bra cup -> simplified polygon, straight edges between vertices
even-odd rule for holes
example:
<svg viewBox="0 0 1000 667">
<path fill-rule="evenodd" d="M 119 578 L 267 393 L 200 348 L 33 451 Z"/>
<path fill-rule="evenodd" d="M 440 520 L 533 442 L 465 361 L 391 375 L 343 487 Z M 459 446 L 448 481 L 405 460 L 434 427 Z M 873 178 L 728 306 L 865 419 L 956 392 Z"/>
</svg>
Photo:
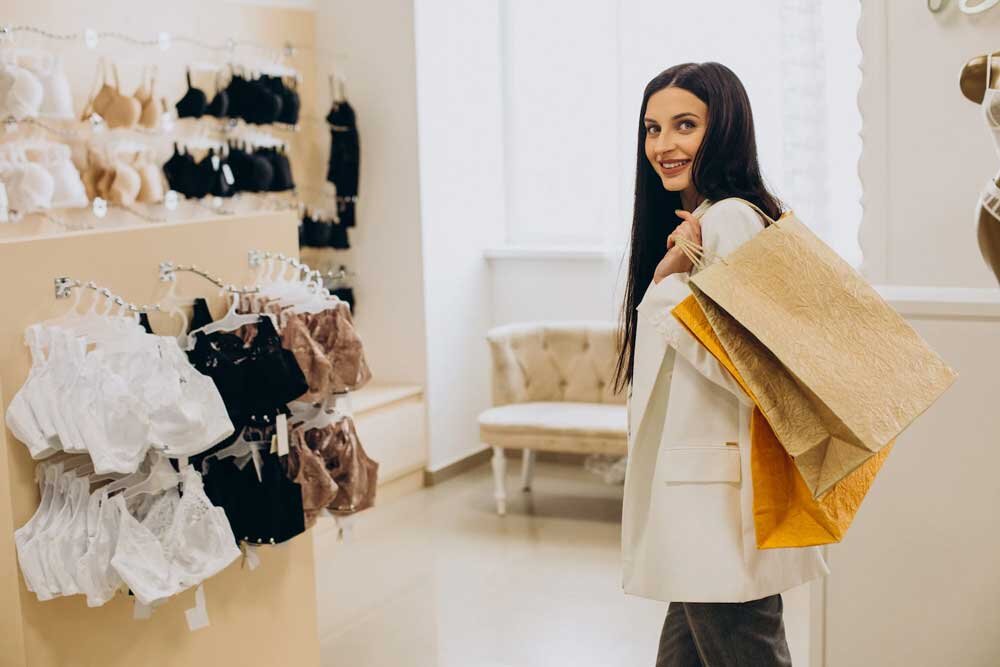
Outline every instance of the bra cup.
<svg viewBox="0 0 1000 667">
<path fill-rule="evenodd" d="M 251 179 L 254 192 L 263 192 L 270 191 L 275 175 L 274 168 L 270 160 L 264 155 L 256 153 L 250 155 L 252 172 Z"/>
<path fill-rule="evenodd" d="M 42 86 L 42 98 L 39 110 L 39 115 L 53 118 L 61 118 L 68 119 L 73 117 L 72 98 L 69 84 L 63 68 L 61 59 L 53 54 L 42 52 L 32 52 L 25 55 L 19 62 L 36 76 Z"/>
<path fill-rule="evenodd" d="M 7 189 L 8 203 L 11 209 L 26 213 L 50 208 L 54 191 L 54 180 L 46 169 L 34 163 L 26 162 L 10 166 L 1 177 Z"/>
<path fill-rule="evenodd" d="M 274 174 L 273 181 L 271 185 L 271 191 L 286 191 L 294 188 L 294 183 L 292 179 L 290 163 L 287 157 L 284 153 L 276 151 L 271 151 L 270 156 Z"/>
<path fill-rule="evenodd" d="M 212 116 L 220 118 L 226 117 L 229 107 L 229 96 L 226 90 L 219 90 L 207 107 L 205 113 Z"/>
<path fill-rule="evenodd" d="M 117 91 L 109 83 L 104 83 L 94 98 L 91 104 L 92 110 L 106 120 L 110 108 L 115 101 L 118 95 Z"/>
<path fill-rule="evenodd" d="M 101 170 L 97 167 L 93 165 L 87 167 L 80 173 L 86 196 L 88 200 L 92 200 L 99 195 L 97 185 L 101 175 Z"/>
<path fill-rule="evenodd" d="M 111 168 L 99 168 L 99 175 L 96 184 L 96 188 L 97 196 L 110 201 L 111 186 L 115 178 L 115 170 Z"/>
<path fill-rule="evenodd" d="M 133 97 L 125 95 L 117 94 L 116 98 L 107 109 L 107 115 L 102 114 L 109 128 L 119 128 L 117 127 L 129 128 L 134 127 L 138 122 L 142 113 L 142 108 L 140 102 Z"/>
<path fill-rule="evenodd" d="M 141 86 L 133 96 L 140 102 L 141 111 L 138 123 L 145 128 L 155 130 L 160 127 L 162 115 L 159 110 L 160 106 L 159 101 L 156 97 L 155 92 L 155 82 L 151 82 L 149 86 Z"/>
<path fill-rule="evenodd" d="M 206 106 L 206 97 L 204 92 L 195 88 L 188 88 L 183 97 L 175 105 L 178 113 L 178 117 L 182 118 L 187 117 L 199 118 L 204 114 Z"/>
<path fill-rule="evenodd" d="M 295 90 L 288 89 L 283 101 L 284 106 L 282 114 L 283 122 L 293 125 L 298 124 L 300 109 L 300 99 L 298 94 Z"/>
<path fill-rule="evenodd" d="M 149 162 L 144 162 L 137 165 L 137 171 L 139 175 L 141 184 L 139 192 L 137 196 L 137 200 L 144 203 L 158 203 L 162 201 L 164 197 L 163 178 L 161 170 L 153 164 Z"/>
<path fill-rule="evenodd" d="M 6 116 L 21 118 L 37 116 L 43 99 L 43 92 L 42 85 L 38 78 L 27 69 L 12 64 L 3 66 L 0 70 L 0 110 Z"/>
<path fill-rule="evenodd" d="M 141 178 L 134 167 L 120 161 L 115 164 L 113 172 L 114 176 L 108 194 L 109 201 L 119 205 L 130 205 L 135 202 L 141 188 Z"/>
<path fill-rule="evenodd" d="M 81 177 L 67 155 L 49 162 L 48 167 L 53 177 L 54 183 L 53 206 L 59 208 L 73 208 L 86 207 L 88 202 L 87 195 Z"/>
</svg>

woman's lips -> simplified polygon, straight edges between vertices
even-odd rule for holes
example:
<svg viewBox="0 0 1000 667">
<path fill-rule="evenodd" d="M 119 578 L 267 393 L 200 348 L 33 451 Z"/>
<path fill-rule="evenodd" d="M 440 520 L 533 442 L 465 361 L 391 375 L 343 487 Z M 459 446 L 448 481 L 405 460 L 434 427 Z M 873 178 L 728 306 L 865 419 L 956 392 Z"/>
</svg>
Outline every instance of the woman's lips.
<svg viewBox="0 0 1000 667">
<path fill-rule="evenodd" d="M 683 163 L 675 167 L 669 168 L 665 167 L 663 163 L 660 163 L 661 169 L 665 176 L 672 176 L 680 174 L 690 163 L 690 160 L 684 160 Z"/>
</svg>

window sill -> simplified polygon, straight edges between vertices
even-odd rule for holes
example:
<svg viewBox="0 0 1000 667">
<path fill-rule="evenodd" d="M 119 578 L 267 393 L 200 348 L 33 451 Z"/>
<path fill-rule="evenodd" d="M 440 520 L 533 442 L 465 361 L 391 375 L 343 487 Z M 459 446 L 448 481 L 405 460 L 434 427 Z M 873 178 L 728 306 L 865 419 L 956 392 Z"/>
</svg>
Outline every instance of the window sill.
<svg viewBox="0 0 1000 667">
<path fill-rule="evenodd" d="M 605 261 L 614 260 L 620 257 L 624 249 L 611 246 L 584 246 L 556 245 L 540 246 L 507 245 L 487 248 L 483 254 L 488 261 L 503 260 L 550 260 Z"/>
</svg>

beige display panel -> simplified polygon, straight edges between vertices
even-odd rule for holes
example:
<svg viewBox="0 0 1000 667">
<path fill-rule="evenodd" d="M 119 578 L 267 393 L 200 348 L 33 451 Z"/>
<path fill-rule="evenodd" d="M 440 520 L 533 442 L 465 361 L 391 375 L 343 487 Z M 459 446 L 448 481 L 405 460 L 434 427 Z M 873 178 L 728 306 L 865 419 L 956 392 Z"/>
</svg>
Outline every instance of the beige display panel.
<svg viewBox="0 0 1000 667">
<path fill-rule="evenodd" d="M 319 663 L 312 535 L 308 532 L 283 545 L 260 547 L 261 565 L 255 571 L 245 567 L 240 559 L 204 585 L 211 626 L 191 633 L 183 611 L 194 606 L 194 592 L 189 590 L 157 608 L 149 620 L 133 620 L 133 599 L 120 595 L 102 608 L 89 609 L 82 595 L 41 602 L 24 587 L 16 560 L 12 531 L 30 518 L 40 498 L 33 478 L 35 463 L 5 427 L 0 454 L 0 628 L 0 664 L 5 666 L 126 665 L 315 665 Z M 0 323 L 0 377 L 3 409 L 27 376 L 30 359 L 22 337 L 26 325 L 62 314 L 73 302 L 54 298 L 54 279 L 59 275 L 97 282 L 133 302 L 154 302 L 167 291 L 159 280 L 159 263 L 166 260 L 198 266 L 238 285 L 254 280 L 247 253 L 251 248 L 297 255 L 297 220 L 289 213 L 270 213 L 236 218 L 218 218 L 166 226 L 138 226 L 129 229 L 24 240 L 0 240 L 0 279 L 4 311 Z M 208 296 L 216 314 L 222 309 L 219 289 L 197 276 L 179 273 L 178 294 Z M 153 319 L 154 326 L 165 326 L 166 319 Z"/>
</svg>

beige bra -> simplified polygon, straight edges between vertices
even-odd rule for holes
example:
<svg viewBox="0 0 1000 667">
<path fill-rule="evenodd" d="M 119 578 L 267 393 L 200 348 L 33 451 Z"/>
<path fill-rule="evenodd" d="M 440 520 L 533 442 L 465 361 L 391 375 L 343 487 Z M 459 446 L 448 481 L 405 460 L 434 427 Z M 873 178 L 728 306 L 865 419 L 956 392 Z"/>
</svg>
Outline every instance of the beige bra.
<svg viewBox="0 0 1000 667">
<path fill-rule="evenodd" d="M 111 86 L 107 79 L 105 64 L 102 60 L 99 64 L 99 72 L 101 79 L 101 84 L 99 90 L 88 102 L 84 109 L 81 119 L 86 121 L 94 112 L 101 116 L 109 128 L 123 127 L 128 128 L 135 126 L 141 118 L 143 110 L 143 106 L 139 99 L 121 93 L 118 71 L 115 65 L 111 65 L 115 85 Z"/>
</svg>

